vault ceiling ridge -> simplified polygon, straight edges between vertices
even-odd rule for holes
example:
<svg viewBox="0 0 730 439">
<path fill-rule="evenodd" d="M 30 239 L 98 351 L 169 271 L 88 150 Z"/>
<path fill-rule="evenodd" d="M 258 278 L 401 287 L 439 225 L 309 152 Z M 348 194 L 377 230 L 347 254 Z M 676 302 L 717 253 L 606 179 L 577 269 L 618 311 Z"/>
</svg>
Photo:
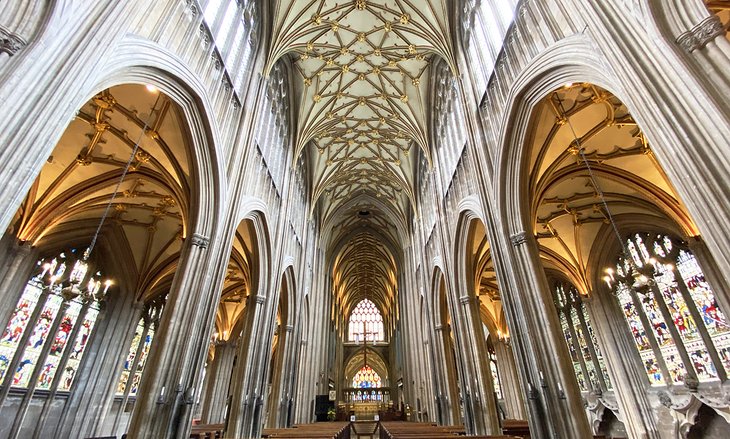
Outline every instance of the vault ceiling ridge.
<svg viewBox="0 0 730 439">
<path fill-rule="evenodd" d="M 394 232 L 393 236 L 399 238 L 394 244 L 403 244 L 407 242 L 407 223 L 406 218 L 395 205 L 388 203 L 381 198 L 376 198 L 370 194 L 366 193 L 362 193 L 338 205 L 336 209 L 328 212 L 323 216 L 322 229 L 325 231 L 324 236 L 331 236 L 333 231 L 342 222 L 337 219 L 345 219 L 348 215 L 353 218 L 357 218 L 357 212 L 364 209 L 371 212 L 373 216 L 366 221 L 371 222 L 379 218 L 379 219 L 388 223 Z M 364 219 L 358 218 L 358 222 Z"/>
</svg>

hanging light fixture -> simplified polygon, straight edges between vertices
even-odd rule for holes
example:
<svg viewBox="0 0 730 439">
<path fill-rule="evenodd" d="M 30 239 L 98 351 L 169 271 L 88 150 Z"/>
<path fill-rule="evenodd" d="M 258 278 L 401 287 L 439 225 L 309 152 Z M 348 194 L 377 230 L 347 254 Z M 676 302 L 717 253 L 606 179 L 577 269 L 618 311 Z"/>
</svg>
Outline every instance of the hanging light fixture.
<svg viewBox="0 0 730 439">
<path fill-rule="evenodd" d="M 159 94 L 150 113 L 146 119 L 140 134 L 133 148 L 130 156 L 107 204 L 88 248 L 75 260 L 66 256 L 66 252 L 62 252 L 58 256 L 39 263 L 42 268 L 42 273 L 32 279 L 36 285 L 42 288 L 49 289 L 52 293 L 60 295 L 64 300 L 69 301 L 81 296 L 87 301 L 100 301 L 104 299 L 109 289 L 113 284 L 112 280 L 108 279 L 102 282 L 100 272 L 91 273 L 89 260 L 108 215 L 135 158 L 143 137 L 147 131 L 152 114 L 160 99 Z M 150 90 L 155 86 L 148 85 L 146 89 Z M 72 248 L 71 253 L 75 256 L 76 250 Z M 68 266 L 72 267 L 70 271 L 66 270 Z"/>
</svg>

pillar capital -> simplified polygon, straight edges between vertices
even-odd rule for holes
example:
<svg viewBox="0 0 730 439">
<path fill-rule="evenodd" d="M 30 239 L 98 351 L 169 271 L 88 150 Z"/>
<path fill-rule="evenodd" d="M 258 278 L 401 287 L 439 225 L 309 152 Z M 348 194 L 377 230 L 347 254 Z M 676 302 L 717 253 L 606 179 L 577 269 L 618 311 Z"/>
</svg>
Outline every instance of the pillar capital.
<svg viewBox="0 0 730 439">
<path fill-rule="evenodd" d="M 27 43 L 21 36 L 14 33 L 8 30 L 2 26 L 0 26 L 0 53 L 6 53 L 10 56 L 12 56 L 25 47 Z"/>
<path fill-rule="evenodd" d="M 210 240 L 210 238 L 203 235 L 202 234 L 194 233 L 191 237 L 191 244 L 194 246 L 200 247 L 200 249 L 205 249 L 209 246 Z"/>
<path fill-rule="evenodd" d="M 713 14 L 700 22 L 691 29 L 683 33 L 677 37 L 676 41 L 680 47 L 690 53 L 703 48 L 709 43 L 717 37 L 725 34 L 725 29 L 719 17 Z"/>
<path fill-rule="evenodd" d="M 528 235 L 526 231 L 521 231 L 510 235 L 510 240 L 513 246 L 517 247 L 527 242 Z"/>
</svg>

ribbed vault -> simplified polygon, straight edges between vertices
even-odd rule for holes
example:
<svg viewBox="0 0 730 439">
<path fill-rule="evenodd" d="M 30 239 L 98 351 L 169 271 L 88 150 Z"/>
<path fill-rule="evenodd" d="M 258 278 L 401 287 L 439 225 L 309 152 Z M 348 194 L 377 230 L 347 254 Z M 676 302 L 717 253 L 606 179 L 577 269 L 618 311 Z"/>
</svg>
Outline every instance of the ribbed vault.
<svg viewBox="0 0 730 439">
<path fill-rule="evenodd" d="M 313 206 L 321 205 L 326 216 L 352 197 L 364 193 L 385 200 L 403 214 L 413 198 L 413 161 L 412 145 L 420 146 L 422 153 L 428 157 L 426 120 L 428 72 L 434 55 L 444 57 L 453 67 L 445 4 L 440 0 L 354 0 L 350 1 L 316 0 L 305 1 L 281 0 L 276 4 L 274 30 L 268 65 L 287 54 L 294 58 L 299 95 L 296 156 L 308 153 L 313 167 Z"/>
<path fill-rule="evenodd" d="M 83 231 L 89 238 L 93 235 L 118 183 L 135 145 L 139 140 L 139 146 L 112 206 L 105 224 L 105 233 L 115 232 L 121 239 L 117 253 L 131 255 L 135 272 L 129 272 L 130 288 L 140 294 L 151 295 L 166 293 L 176 269 L 182 242 L 189 226 L 189 211 L 191 187 L 189 155 L 190 144 L 181 111 L 176 104 L 153 88 L 148 89 L 140 85 L 121 85 L 99 92 L 78 111 L 59 141 L 16 215 L 12 230 L 20 240 L 41 246 L 48 240 Z"/>
<path fill-rule="evenodd" d="M 669 219 L 674 222 L 689 236 L 697 235 L 696 228 L 655 158 L 646 137 L 623 103 L 609 92 L 591 84 L 574 84 L 557 90 L 544 100 L 538 111 L 536 128 L 533 134 L 532 164 L 530 168 L 529 187 L 534 228 L 546 266 L 569 274 L 578 288 L 588 288 L 589 258 L 594 246 L 604 244 L 595 240 L 601 229 L 609 225 L 609 214 L 602 202 L 578 147 L 583 148 L 598 187 L 602 191 L 611 215 L 615 217 L 643 217 L 649 223 Z"/>
<path fill-rule="evenodd" d="M 390 251 L 380 240 L 378 236 L 368 231 L 361 231 L 350 236 L 334 259 L 333 272 L 334 293 L 342 315 L 346 316 L 363 299 L 369 299 L 379 308 L 383 316 L 387 333 L 389 322 L 392 322 L 397 281 L 396 261 Z"/>
</svg>

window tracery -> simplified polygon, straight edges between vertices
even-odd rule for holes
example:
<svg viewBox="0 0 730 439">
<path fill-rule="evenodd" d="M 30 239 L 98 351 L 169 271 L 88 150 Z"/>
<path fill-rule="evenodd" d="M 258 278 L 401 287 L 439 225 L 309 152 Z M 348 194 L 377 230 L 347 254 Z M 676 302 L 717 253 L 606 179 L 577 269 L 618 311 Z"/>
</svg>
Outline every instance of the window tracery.
<svg viewBox="0 0 730 439">
<path fill-rule="evenodd" d="M 374 371 L 371 367 L 366 365 L 361 368 L 355 375 L 353 378 L 352 385 L 353 388 L 378 388 L 382 387 L 382 381 L 378 373 Z"/>
<path fill-rule="evenodd" d="M 349 340 L 358 342 L 364 340 L 369 342 L 378 341 L 384 341 L 384 327 L 382 315 L 373 302 L 368 299 L 363 299 L 354 309 L 350 317 L 348 334 Z"/>
<path fill-rule="evenodd" d="M 101 282 L 101 272 L 90 270 L 88 263 L 82 262 L 80 252 L 73 248 L 52 257 L 38 260 L 32 276 L 27 282 L 20 298 L 0 339 L 0 382 L 8 382 L 11 387 L 66 391 L 70 389 L 98 317 L 101 299 L 111 284 L 110 280 L 103 286 Z M 75 285 L 74 289 L 69 288 L 69 281 Z M 6 377 L 11 372 L 12 378 Z"/>
<path fill-rule="evenodd" d="M 555 305 L 557 309 L 563 334 L 568 347 L 575 374 L 581 391 L 611 390 L 612 385 L 608 376 L 605 360 L 600 349 L 587 311 L 580 295 L 573 285 L 558 280 L 554 285 L 553 292 Z"/>
<path fill-rule="evenodd" d="M 662 234 L 637 233 L 629 237 L 625 243 L 630 258 L 620 257 L 616 266 L 606 270 L 605 280 L 618 299 L 651 385 L 679 384 L 687 382 L 688 377 L 693 382 L 704 382 L 718 379 L 730 365 L 730 326 L 724 313 L 720 308 L 700 266 L 695 257 L 684 242 Z"/>
</svg>

